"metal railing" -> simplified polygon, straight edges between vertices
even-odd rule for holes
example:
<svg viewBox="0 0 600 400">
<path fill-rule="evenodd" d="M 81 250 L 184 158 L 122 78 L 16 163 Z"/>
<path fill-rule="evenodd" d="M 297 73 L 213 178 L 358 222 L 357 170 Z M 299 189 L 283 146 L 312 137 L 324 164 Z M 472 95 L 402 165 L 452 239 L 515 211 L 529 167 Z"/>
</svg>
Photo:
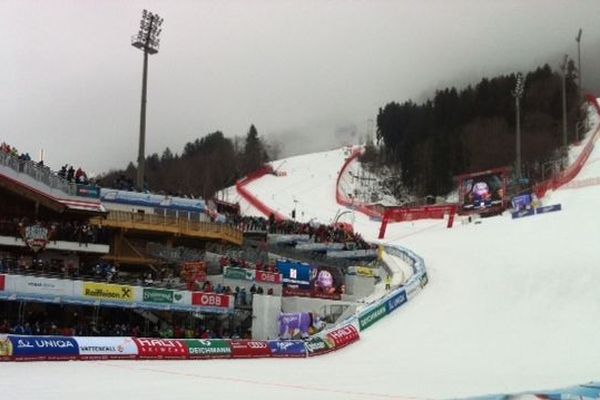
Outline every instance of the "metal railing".
<svg viewBox="0 0 600 400">
<path fill-rule="evenodd" d="M 95 218 L 90 221 L 91 223 L 109 227 L 148 230 L 198 237 L 216 238 L 226 240 L 240 245 L 243 241 L 243 232 L 235 227 L 228 225 L 210 222 L 203 222 L 170 216 L 120 211 L 110 211 L 108 215 L 105 219 Z"/>
<path fill-rule="evenodd" d="M 15 172 L 24 174 L 34 179 L 39 182 L 43 183 L 52 189 L 56 189 L 73 196 L 77 195 L 77 185 L 59 176 L 53 172 L 48 167 L 42 166 L 38 166 L 34 161 L 28 160 L 30 161 L 21 160 L 13 155 L 0 151 L 0 164 L 14 170 Z"/>
</svg>

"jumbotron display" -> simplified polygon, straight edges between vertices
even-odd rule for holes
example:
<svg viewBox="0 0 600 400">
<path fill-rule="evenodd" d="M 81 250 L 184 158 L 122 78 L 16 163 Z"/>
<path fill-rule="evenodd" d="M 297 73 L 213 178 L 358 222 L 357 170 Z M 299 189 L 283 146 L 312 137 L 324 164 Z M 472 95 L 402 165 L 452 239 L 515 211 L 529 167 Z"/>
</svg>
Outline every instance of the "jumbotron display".
<svg viewBox="0 0 600 400">
<path fill-rule="evenodd" d="M 459 187 L 462 210 L 467 212 L 472 211 L 488 211 L 497 208 L 503 207 L 505 203 L 506 179 L 506 171 L 503 169 L 498 169 L 465 175 L 459 177 Z"/>
</svg>

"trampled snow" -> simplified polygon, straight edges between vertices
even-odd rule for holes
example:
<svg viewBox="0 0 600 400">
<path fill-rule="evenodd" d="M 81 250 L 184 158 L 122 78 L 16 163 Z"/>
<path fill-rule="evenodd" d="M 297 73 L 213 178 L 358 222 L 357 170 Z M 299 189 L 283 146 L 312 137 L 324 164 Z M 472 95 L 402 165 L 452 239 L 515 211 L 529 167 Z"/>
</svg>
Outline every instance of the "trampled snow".
<svg viewBox="0 0 600 400">
<path fill-rule="evenodd" d="M 431 220 L 389 225 L 386 240 L 410 248 L 424 257 L 431 282 L 413 301 L 361 334 L 360 342 L 336 353 L 310 359 L 268 360 L 160 361 L 126 361 L 0 364 L 0 391 L 16 399 L 103 399 L 117 397 L 128 399 L 168 398 L 179 399 L 216 398 L 281 399 L 304 399 L 317 397 L 329 399 L 448 398 L 561 387 L 600 379 L 600 252 L 597 247 L 600 236 L 600 219 L 596 216 L 600 198 L 600 184 L 580 188 L 559 190 L 549 195 L 545 204 L 562 203 L 563 211 L 512 220 L 508 214 L 469 224 L 456 223 L 453 229 L 447 229 L 444 221 Z M 335 180 L 346 156 L 343 149 L 286 159 L 280 168 L 287 176 L 267 176 L 249 185 L 249 190 L 268 205 L 288 215 L 296 207 L 298 219 L 329 222 L 341 208 L 335 203 Z M 377 235 L 379 223 L 357 213 L 354 228 L 373 240 Z M 600 149 L 596 148 L 580 175 L 590 178 L 600 177 Z M 243 211 L 251 212 L 248 206 L 242 205 Z"/>
</svg>

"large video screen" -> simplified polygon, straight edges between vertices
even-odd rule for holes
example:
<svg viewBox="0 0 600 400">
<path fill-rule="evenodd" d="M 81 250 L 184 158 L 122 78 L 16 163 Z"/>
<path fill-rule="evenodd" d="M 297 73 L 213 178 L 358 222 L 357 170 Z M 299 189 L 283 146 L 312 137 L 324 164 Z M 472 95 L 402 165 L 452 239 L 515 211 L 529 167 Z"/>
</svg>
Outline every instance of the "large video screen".
<svg viewBox="0 0 600 400">
<path fill-rule="evenodd" d="M 486 174 L 468 178 L 463 181 L 463 210 L 482 210 L 502 206 L 504 196 L 503 189 L 503 180 L 501 174 Z"/>
</svg>

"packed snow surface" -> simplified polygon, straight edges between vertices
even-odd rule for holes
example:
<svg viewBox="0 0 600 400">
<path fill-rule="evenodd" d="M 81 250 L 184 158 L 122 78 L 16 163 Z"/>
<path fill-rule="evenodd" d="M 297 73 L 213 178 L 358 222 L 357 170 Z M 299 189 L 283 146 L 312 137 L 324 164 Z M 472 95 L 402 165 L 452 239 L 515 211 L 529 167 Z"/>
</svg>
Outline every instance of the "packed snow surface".
<svg viewBox="0 0 600 400">
<path fill-rule="evenodd" d="M 357 399 L 446 398 L 561 387 L 600 379 L 600 251 L 596 248 L 600 235 L 600 220 L 597 216 L 600 194 L 600 186 L 594 185 L 581 188 L 560 190 L 548 195 L 545 204 L 562 203 L 563 211 L 514 220 L 507 214 L 470 224 L 456 223 L 454 228 L 447 230 L 445 221 L 432 220 L 389 225 L 386 240 L 412 249 L 425 258 L 431 283 L 410 303 L 363 333 L 360 342 L 336 353 L 310 359 L 181 361 L 124 361 L 41 363 L 5 363 L 0 366 L 0 391 L 15 399 L 107 399 L 115 396 L 126 399 L 170 398 L 175 399 L 213 398 L 218 399 Z M 296 207 L 298 219 L 330 222 L 340 209 L 335 200 L 335 180 L 347 154 L 342 149 L 292 158 L 274 163 L 286 176 L 267 176 L 249 185 L 249 190 L 270 206 L 288 215 Z M 357 213 L 354 226 L 367 238 L 375 239 L 380 224 Z M 600 149 L 596 148 L 581 174 L 587 178 L 600 176 Z M 255 213 L 247 204 L 242 204 L 243 212 Z"/>
</svg>

